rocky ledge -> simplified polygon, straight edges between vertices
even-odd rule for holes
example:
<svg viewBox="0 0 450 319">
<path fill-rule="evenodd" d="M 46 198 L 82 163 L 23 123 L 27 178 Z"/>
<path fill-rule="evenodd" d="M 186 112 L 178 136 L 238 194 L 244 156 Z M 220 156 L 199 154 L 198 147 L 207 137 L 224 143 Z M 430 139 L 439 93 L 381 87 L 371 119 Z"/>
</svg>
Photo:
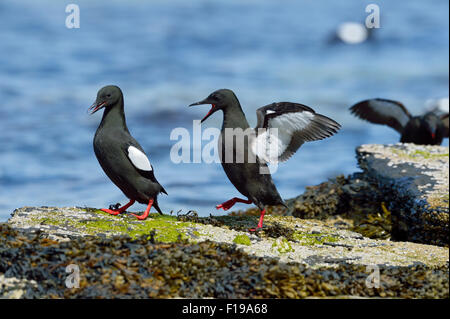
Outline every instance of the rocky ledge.
<svg viewBox="0 0 450 319">
<path fill-rule="evenodd" d="M 449 261 L 448 242 L 448 216 L 446 230 L 444 214 L 448 214 L 448 192 L 445 200 L 443 177 L 448 176 L 448 159 L 444 155 L 448 148 L 433 147 L 417 148 L 407 145 L 384 146 L 364 145 L 356 151 L 363 172 L 346 177 L 342 176 L 316 186 L 309 187 L 304 194 L 288 201 L 289 210 L 278 207 L 269 207 L 264 229 L 256 234 L 249 233 L 248 229 L 257 223 L 258 215 L 253 209 L 224 216 L 199 217 L 193 211 L 175 216 L 153 214 L 144 222 L 126 214 L 112 216 L 96 209 L 83 207 L 26 207 L 15 210 L 7 224 L 0 224 L 0 297 L 15 298 L 74 298 L 81 297 L 116 298 L 138 297 L 229 298 L 390 297 L 413 298 L 449 298 Z M 431 214 L 439 217 L 426 219 L 437 234 L 405 237 L 409 240 L 422 241 L 433 245 L 398 240 L 398 224 L 404 224 L 408 234 L 415 220 L 422 220 Z M 79 275 L 76 287 L 68 289 L 67 282 L 71 269 L 75 267 Z M 415 227 L 425 234 L 429 233 L 429 227 Z M 427 158 L 419 166 L 418 157 Z M 408 213 L 416 217 L 401 219 Z M 415 182 L 402 183 L 411 179 Z"/>
<path fill-rule="evenodd" d="M 393 227 L 392 232 L 396 239 L 449 246 L 449 147 L 433 146 L 426 146 L 410 144 L 397 144 L 395 145 L 362 145 L 357 150 L 357 156 L 359 165 L 363 170 L 370 181 L 376 185 L 383 195 L 392 214 Z"/>
<path fill-rule="evenodd" d="M 138 221 L 129 215 L 113 216 L 91 208 L 28 208 L 17 209 L 8 223 L 0 226 L 0 274 L 0 294 L 11 297 L 41 298 L 46 297 L 121 297 L 250 298 L 257 297 L 274 298 L 339 297 L 388 297 L 431 298 L 448 297 L 448 248 L 404 242 L 370 239 L 351 231 L 334 228 L 319 220 L 305 220 L 293 217 L 267 216 L 265 229 L 257 234 L 249 234 L 247 229 L 257 221 L 257 216 L 230 216 L 199 218 L 194 213 L 177 216 L 161 216 L 154 213 L 147 221 Z M 79 288 L 66 288 L 65 283 L 68 277 L 66 267 L 70 265 L 78 266 L 80 277 Z"/>
</svg>

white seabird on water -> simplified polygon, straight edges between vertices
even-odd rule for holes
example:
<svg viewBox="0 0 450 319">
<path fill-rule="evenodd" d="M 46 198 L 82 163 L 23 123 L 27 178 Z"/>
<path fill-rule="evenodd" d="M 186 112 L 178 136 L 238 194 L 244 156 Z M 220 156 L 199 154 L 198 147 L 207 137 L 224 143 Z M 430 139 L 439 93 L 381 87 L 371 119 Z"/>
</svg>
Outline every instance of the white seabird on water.
<svg viewBox="0 0 450 319">
<path fill-rule="evenodd" d="M 345 22 L 340 24 L 337 28 L 335 36 L 336 40 L 348 44 L 359 44 L 365 42 L 369 38 L 371 33 L 364 24 L 353 22 Z"/>
</svg>

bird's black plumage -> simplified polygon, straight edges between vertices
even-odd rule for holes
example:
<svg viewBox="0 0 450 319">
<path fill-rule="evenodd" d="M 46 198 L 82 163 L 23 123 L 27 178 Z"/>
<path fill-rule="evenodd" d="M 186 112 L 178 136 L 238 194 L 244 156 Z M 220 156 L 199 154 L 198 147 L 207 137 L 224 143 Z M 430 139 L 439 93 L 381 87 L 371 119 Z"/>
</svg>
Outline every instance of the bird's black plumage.
<svg viewBox="0 0 450 319">
<path fill-rule="evenodd" d="M 377 98 L 362 101 L 354 105 L 350 109 L 351 113 L 364 120 L 377 124 L 383 124 L 391 127 L 401 134 L 400 142 L 405 143 L 411 143 L 427 145 L 440 145 L 444 139 L 449 137 L 448 113 L 443 115 L 438 115 L 432 111 L 420 116 L 412 116 L 405 106 L 399 102 L 386 99 Z"/>
<path fill-rule="evenodd" d="M 267 166 L 267 162 L 287 160 L 305 141 L 322 139 L 336 133 L 340 125 L 334 121 L 322 115 L 317 114 L 309 107 L 299 104 L 287 102 L 273 103 L 257 110 L 258 124 L 254 129 L 250 127 L 240 104 L 236 96 L 231 90 L 223 89 L 214 92 L 204 100 L 190 105 L 211 104 L 212 108 L 202 121 L 218 110 L 223 110 L 223 122 L 218 146 L 221 163 L 228 178 L 240 193 L 248 198 L 248 202 L 244 200 L 237 201 L 248 203 L 254 203 L 262 212 L 258 228 L 262 227 L 262 219 L 264 215 L 264 206 L 269 205 L 282 205 L 286 206 L 275 186 Z M 237 200 L 231 200 L 216 207 L 228 210 Z M 280 148 L 273 149 L 272 142 L 279 144 Z M 280 135 L 272 135 L 274 127 Z M 239 140 L 243 141 L 243 147 L 240 147 Z M 266 150 L 270 156 L 263 156 Z M 230 135 L 227 131 L 234 133 Z"/>
<path fill-rule="evenodd" d="M 93 142 L 94 150 L 97 158 L 101 166 L 106 174 L 117 187 L 131 200 L 144 204 L 148 204 L 150 200 L 153 200 L 153 205 L 161 215 L 162 213 L 157 201 L 157 197 L 160 192 L 167 194 L 164 189 L 155 178 L 153 167 L 148 160 L 144 151 L 140 145 L 131 135 L 127 127 L 124 111 L 124 101 L 122 92 L 118 86 L 106 86 L 99 91 L 97 95 L 97 99 L 93 106 L 93 114 L 101 108 L 105 109 L 103 115 L 102 120 L 95 134 Z"/>
</svg>

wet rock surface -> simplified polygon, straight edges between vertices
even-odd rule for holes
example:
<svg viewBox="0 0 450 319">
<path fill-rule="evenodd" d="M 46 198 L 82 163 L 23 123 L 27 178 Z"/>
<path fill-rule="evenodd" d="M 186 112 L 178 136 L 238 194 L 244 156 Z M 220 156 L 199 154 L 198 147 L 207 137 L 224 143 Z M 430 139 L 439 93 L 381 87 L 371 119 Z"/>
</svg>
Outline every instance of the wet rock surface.
<svg viewBox="0 0 450 319">
<path fill-rule="evenodd" d="M 383 196 L 389 210 L 392 214 L 392 234 L 396 239 L 447 246 L 449 242 L 449 151 L 448 147 L 407 144 L 398 144 L 394 145 L 362 145 L 357 150 L 358 163 L 371 183 L 375 184 Z"/>
</svg>

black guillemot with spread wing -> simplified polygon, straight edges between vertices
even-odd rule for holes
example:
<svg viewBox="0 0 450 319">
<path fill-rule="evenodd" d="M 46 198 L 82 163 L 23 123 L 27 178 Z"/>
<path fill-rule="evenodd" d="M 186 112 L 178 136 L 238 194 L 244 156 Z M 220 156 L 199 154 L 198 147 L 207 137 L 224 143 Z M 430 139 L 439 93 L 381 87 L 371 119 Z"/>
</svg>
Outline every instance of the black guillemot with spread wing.
<svg viewBox="0 0 450 319">
<path fill-rule="evenodd" d="M 441 145 L 443 139 L 449 137 L 449 113 L 441 114 L 437 114 L 432 111 L 420 116 L 412 116 L 406 107 L 401 103 L 396 101 L 385 99 L 377 98 L 362 101 L 354 105 L 350 109 L 351 113 L 364 120 L 377 124 L 383 124 L 391 127 L 401 134 L 400 142 L 405 143 L 410 143 L 426 145 Z"/>
<path fill-rule="evenodd" d="M 103 209 L 101 210 L 113 215 L 117 215 L 124 212 L 132 205 L 136 202 L 148 205 L 146 210 L 142 215 L 130 214 L 141 220 L 146 219 L 152 206 L 161 214 L 161 210 L 158 205 L 157 197 L 159 193 L 167 193 L 154 176 L 154 169 L 140 144 L 132 137 L 127 127 L 124 112 L 124 101 L 122 91 L 118 86 L 106 86 L 99 90 L 96 101 L 90 108 L 92 114 L 103 108 L 104 110 L 102 120 L 95 134 L 93 143 L 96 156 L 101 166 L 106 174 L 111 180 L 129 199 L 129 203 L 118 209 Z"/>
<path fill-rule="evenodd" d="M 301 104 L 286 102 L 274 103 L 258 109 L 257 114 L 258 122 L 256 128 L 250 128 L 244 113 L 238 100 L 233 91 L 226 89 L 222 89 L 212 93 L 205 99 L 189 106 L 211 104 L 212 108 L 202 120 L 202 122 L 215 112 L 222 109 L 223 115 L 223 123 L 218 148 L 221 162 L 226 175 L 239 192 L 248 199 L 234 198 L 216 206 L 217 209 L 229 210 L 236 202 L 249 204 L 254 203 L 261 211 L 258 226 L 251 231 L 262 229 L 266 205 L 281 205 L 286 206 L 275 186 L 266 163 L 275 163 L 289 159 L 298 149 L 305 142 L 323 139 L 331 136 L 339 130 L 340 126 L 337 122 L 325 116 L 318 114 L 311 108 Z"/>
</svg>

